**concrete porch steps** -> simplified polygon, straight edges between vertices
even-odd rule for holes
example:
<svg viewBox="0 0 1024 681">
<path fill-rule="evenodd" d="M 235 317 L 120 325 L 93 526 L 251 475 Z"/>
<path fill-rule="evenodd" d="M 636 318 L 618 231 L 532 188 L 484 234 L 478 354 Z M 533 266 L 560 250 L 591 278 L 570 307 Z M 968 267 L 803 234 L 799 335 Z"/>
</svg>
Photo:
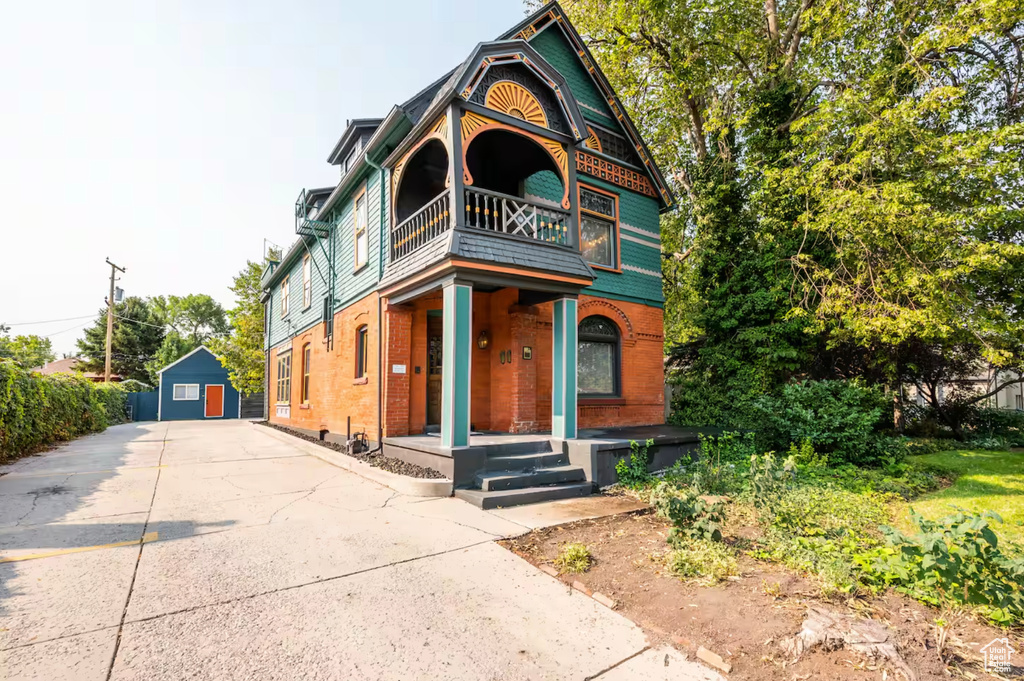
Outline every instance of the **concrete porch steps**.
<svg viewBox="0 0 1024 681">
<path fill-rule="evenodd" d="M 478 489 L 456 489 L 453 495 L 482 509 L 486 510 L 585 496 L 591 494 L 594 486 L 589 482 L 579 482 L 556 485 L 541 486 L 493 491 L 485 491 Z"/>
<path fill-rule="evenodd" d="M 486 470 L 494 472 L 507 471 L 525 471 L 535 469 L 569 465 L 569 460 L 565 454 L 551 452 L 549 444 L 547 452 L 541 453 L 510 454 L 503 452 L 499 455 L 488 455 L 486 463 Z"/>
<path fill-rule="evenodd" d="M 585 472 L 582 468 L 568 465 L 555 466 L 519 472 L 505 471 L 478 474 L 475 479 L 476 486 L 481 490 L 486 492 L 503 490 L 518 489 L 568 483 L 584 482 L 586 478 Z"/>
</svg>

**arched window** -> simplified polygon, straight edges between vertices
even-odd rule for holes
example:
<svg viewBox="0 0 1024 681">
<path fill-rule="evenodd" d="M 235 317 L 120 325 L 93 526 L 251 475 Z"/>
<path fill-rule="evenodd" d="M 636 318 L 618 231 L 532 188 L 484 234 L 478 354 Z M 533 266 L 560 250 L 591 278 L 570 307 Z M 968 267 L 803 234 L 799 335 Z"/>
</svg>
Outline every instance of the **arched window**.
<svg viewBox="0 0 1024 681">
<path fill-rule="evenodd" d="M 310 396 L 310 375 L 311 353 L 311 345 L 307 343 L 303 346 L 302 355 L 302 373 L 301 396 L 301 404 L 308 404 Z"/>
<path fill-rule="evenodd" d="M 620 395 L 620 338 L 617 326 L 608 318 L 601 316 L 590 316 L 581 321 L 578 328 L 578 394 L 589 397 L 616 397 Z"/>
<path fill-rule="evenodd" d="M 355 344 L 355 379 L 365 378 L 367 372 L 368 328 L 366 325 L 362 325 L 356 330 Z"/>
</svg>

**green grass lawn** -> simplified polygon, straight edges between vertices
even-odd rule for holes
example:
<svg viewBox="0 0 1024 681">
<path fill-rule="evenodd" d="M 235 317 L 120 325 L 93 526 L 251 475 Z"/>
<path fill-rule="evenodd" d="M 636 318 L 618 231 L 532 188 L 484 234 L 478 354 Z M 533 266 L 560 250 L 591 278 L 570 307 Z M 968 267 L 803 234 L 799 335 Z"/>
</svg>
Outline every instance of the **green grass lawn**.
<svg viewBox="0 0 1024 681">
<path fill-rule="evenodd" d="M 950 487 L 923 496 L 908 504 L 926 518 L 936 519 L 955 512 L 951 505 L 977 512 L 991 510 L 999 514 L 1005 522 L 1001 525 L 995 522 L 994 527 L 998 537 L 1024 545 L 1024 452 L 955 450 L 928 455 L 911 457 L 911 461 L 951 472 L 958 477 Z"/>
</svg>

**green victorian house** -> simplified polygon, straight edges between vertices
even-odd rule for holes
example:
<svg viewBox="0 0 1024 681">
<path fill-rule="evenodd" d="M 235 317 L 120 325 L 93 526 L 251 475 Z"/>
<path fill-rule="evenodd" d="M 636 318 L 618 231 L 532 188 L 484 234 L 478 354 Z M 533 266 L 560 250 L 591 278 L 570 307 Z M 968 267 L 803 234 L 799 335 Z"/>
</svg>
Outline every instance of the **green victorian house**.
<svg viewBox="0 0 1024 681">
<path fill-rule="evenodd" d="M 380 118 L 352 120 L 327 160 L 340 171 L 337 185 L 302 191 L 295 206 L 297 241 L 264 275 L 270 421 L 304 431 L 370 448 L 445 472 L 458 489 L 484 506 L 579 494 L 608 481 L 608 464 L 597 452 L 623 449 L 610 429 L 663 423 L 663 310 L 659 216 L 673 201 L 665 182 L 612 88 L 561 8 L 552 2 L 493 41 L 480 43 L 459 66 Z"/>
</svg>

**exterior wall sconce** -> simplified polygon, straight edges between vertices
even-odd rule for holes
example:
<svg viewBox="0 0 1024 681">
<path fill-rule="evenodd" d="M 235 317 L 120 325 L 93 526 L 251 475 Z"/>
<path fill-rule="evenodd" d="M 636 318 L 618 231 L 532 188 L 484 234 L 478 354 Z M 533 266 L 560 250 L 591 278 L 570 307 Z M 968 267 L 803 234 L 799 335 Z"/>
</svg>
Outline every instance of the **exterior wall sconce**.
<svg viewBox="0 0 1024 681">
<path fill-rule="evenodd" d="M 477 345 L 479 349 L 483 350 L 488 348 L 489 344 L 489 336 L 487 331 L 483 330 L 479 335 L 477 341 Z"/>
</svg>

